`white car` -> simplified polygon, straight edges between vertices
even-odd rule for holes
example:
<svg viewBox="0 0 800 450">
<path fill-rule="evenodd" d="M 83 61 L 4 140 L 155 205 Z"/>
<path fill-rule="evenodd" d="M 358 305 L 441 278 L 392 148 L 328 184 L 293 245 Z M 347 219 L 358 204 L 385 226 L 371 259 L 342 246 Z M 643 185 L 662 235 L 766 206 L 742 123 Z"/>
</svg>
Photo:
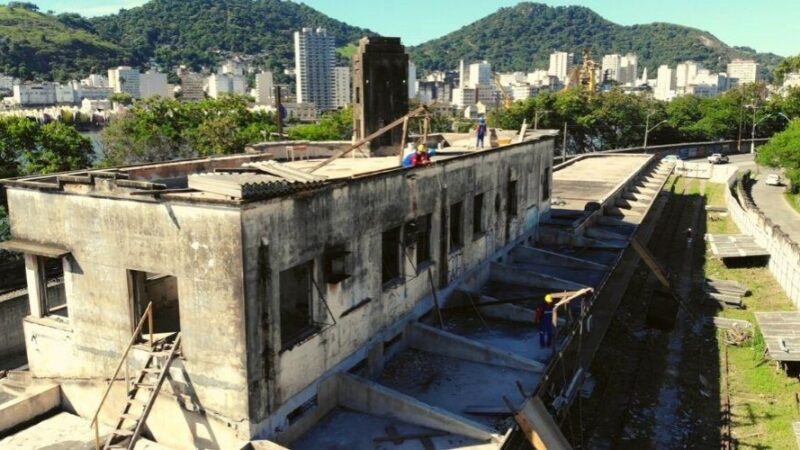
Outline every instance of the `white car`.
<svg viewBox="0 0 800 450">
<path fill-rule="evenodd" d="M 710 155 L 707 159 L 710 164 L 722 164 L 730 162 L 728 156 L 720 153 L 715 153 L 711 155 Z"/>
<path fill-rule="evenodd" d="M 676 163 L 681 160 L 680 159 L 677 155 L 668 155 L 661 159 L 661 162 L 666 163 Z"/>
<path fill-rule="evenodd" d="M 765 180 L 765 184 L 767 185 L 776 186 L 781 186 L 783 183 L 781 178 L 780 175 L 776 174 L 768 174 Z"/>
</svg>

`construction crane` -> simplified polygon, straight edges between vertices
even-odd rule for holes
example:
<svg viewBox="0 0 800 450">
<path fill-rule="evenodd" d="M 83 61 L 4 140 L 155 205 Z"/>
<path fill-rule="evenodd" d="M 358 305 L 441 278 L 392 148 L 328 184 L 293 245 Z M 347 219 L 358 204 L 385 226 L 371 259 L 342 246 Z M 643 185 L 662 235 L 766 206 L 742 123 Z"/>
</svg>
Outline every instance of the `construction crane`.
<svg viewBox="0 0 800 450">
<path fill-rule="evenodd" d="M 492 79 L 495 85 L 500 92 L 503 98 L 503 108 L 506 109 L 510 108 L 513 102 L 513 97 L 506 90 L 502 85 L 500 81 L 499 75 L 493 73 Z"/>
<path fill-rule="evenodd" d="M 585 47 L 583 50 L 583 64 L 573 69 L 568 78 L 563 90 L 565 91 L 578 85 L 585 86 L 592 95 L 597 90 L 597 69 L 601 66 L 592 59 L 590 49 Z"/>
</svg>

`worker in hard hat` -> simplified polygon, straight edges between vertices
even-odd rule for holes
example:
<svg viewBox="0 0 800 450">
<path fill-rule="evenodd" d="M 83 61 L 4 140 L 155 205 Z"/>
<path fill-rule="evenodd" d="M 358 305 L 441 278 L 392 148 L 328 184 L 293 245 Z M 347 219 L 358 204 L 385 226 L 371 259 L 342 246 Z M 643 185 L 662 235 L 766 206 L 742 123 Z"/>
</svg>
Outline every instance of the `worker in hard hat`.
<svg viewBox="0 0 800 450">
<path fill-rule="evenodd" d="M 427 146 L 423 144 L 419 144 L 416 152 L 411 158 L 411 166 L 413 167 L 424 166 L 430 164 L 430 156 L 428 152 Z"/>
<path fill-rule="evenodd" d="M 544 348 L 552 346 L 554 330 L 553 319 L 554 298 L 551 294 L 547 294 L 544 299 L 544 302 L 537 307 L 535 317 L 535 322 L 539 327 L 539 336 L 540 346 Z"/>
<path fill-rule="evenodd" d="M 476 127 L 477 140 L 476 144 L 476 148 L 484 149 L 484 139 L 487 131 L 487 127 L 486 120 L 483 116 L 481 116 L 478 123 Z"/>
</svg>

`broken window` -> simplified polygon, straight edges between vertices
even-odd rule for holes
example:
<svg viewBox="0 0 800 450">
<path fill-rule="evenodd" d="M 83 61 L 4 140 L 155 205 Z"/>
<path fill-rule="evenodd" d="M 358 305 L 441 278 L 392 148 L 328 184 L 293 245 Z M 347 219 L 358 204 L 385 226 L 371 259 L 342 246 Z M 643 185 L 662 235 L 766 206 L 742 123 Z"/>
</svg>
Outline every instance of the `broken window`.
<svg viewBox="0 0 800 450">
<path fill-rule="evenodd" d="M 42 298 L 40 299 L 42 308 L 42 316 L 53 316 L 68 317 L 68 313 L 65 288 L 64 283 L 64 262 L 62 258 L 53 258 L 41 256 L 37 256 L 38 271 L 37 275 L 38 281 L 41 285 Z"/>
<path fill-rule="evenodd" d="M 541 181 L 541 195 L 542 201 L 548 200 L 550 197 L 550 182 L 551 168 L 547 167 L 544 171 Z"/>
<path fill-rule="evenodd" d="M 463 247 L 463 202 L 457 202 L 450 206 L 449 230 L 450 240 L 450 252 L 455 251 Z"/>
<path fill-rule="evenodd" d="M 484 217 L 484 194 L 482 193 L 474 196 L 473 201 L 472 232 L 474 238 L 480 237 L 485 232 Z"/>
<path fill-rule="evenodd" d="M 382 233 L 382 283 L 385 285 L 397 281 L 401 276 L 401 241 L 401 227 L 397 226 Z"/>
<path fill-rule="evenodd" d="M 431 261 L 431 213 L 418 218 L 416 226 L 416 265 L 418 269 Z"/>
<path fill-rule="evenodd" d="M 317 327 L 313 319 L 313 261 L 309 261 L 280 272 L 279 278 L 280 302 L 280 322 L 281 344 L 282 348 L 286 349 L 314 333 Z"/>
<path fill-rule="evenodd" d="M 517 180 L 513 180 L 508 182 L 507 203 L 507 212 L 509 217 L 517 217 L 518 205 Z"/>
<path fill-rule="evenodd" d="M 134 314 L 132 327 L 135 328 L 146 312 L 148 305 L 152 303 L 153 331 L 157 338 L 163 338 L 180 331 L 179 297 L 178 292 L 177 277 L 169 275 L 130 270 L 129 275 Z M 142 329 L 143 336 L 150 332 L 149 323 L 146 319 Z"/>
</svg>

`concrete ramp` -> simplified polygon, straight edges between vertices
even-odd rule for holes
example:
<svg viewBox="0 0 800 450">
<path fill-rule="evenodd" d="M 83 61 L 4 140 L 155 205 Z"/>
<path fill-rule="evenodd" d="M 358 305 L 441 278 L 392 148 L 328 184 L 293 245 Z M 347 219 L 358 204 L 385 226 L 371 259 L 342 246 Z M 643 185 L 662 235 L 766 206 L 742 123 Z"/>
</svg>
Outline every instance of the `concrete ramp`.
<svg viewBox="0 0 800 450">
<path fill-rule="evenodd" d="M 555 291 L 565 290 L 564 291 L 579 290 L 589 286 L 532 271 L 512 265 L 500 263 L 491 263 L 490 274 L 491 280 L 505 283 L 537 288 L 549 289 Z"/>
<path fill-rule="evenodd" d="M 554 450 L 567 450 L 572 448 L 549 412 L 541 401 L 539 397 L 534 397 L 527 400 L 515 417 L 515 419 L 526 438 L 537 450 L 541 449 Z"/>
</svg>

